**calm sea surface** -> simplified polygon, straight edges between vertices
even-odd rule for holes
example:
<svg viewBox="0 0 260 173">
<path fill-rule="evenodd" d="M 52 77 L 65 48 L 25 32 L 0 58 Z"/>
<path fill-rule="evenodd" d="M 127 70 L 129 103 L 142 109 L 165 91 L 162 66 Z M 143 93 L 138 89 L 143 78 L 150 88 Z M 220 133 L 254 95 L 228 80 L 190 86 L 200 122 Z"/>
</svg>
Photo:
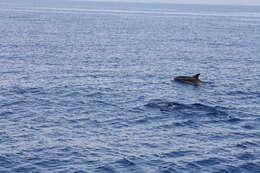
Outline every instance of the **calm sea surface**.
<svg viewBox="0 0 260 173">
<path fill-rule="evenodd" d="M 62 173 L 213 173 L 260 173 L 260 7 L 156 4 L 134 3 L 121 3 L 70 1 L 0 0 L 0 173 L 43 173 L 47 172 Z M 193 75 L 201 72 L 201 80 L 206 81 L 206 85 L 197 87 L 174 82 L 172 78 L 179 75 Z"/>
</svg>

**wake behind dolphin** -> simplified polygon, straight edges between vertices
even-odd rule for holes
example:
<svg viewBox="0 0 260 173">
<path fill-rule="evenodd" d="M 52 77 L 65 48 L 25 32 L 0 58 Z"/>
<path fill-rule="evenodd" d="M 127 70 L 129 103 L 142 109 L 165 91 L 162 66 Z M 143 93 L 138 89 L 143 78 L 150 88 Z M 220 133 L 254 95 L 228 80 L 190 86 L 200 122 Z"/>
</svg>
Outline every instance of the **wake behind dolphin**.
<svg viewBox="0 0 260 173">
<path fill-rule="evenodd" d="M 199 79 L 199 75 L 200 75 L 199 73 L 193 76 L 178 76 L 173 79 L 176 81 L 181 82 L 197 86 L 204 84 L 204 82 Z"/>
</svg>

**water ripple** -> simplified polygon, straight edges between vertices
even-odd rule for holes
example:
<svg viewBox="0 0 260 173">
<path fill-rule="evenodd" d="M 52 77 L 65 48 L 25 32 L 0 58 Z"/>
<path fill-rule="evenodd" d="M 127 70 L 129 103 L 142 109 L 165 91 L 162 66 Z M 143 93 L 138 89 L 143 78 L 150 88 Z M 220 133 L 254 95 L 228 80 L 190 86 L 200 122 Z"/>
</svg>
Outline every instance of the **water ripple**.
<svg viewBox="0 0 260 173">
<path fill-rule="evenodd" d="M 218 6 L 135 3 L 81 1 L 49 0 L 44 1 L 26 0 L 11 0 L 7 2 L 0 1 L 0 16 L 1 20 L 0 35 L 0 173 L 23 172 L 66 172 L 89 173 L 96 172 L 109 173 L 113 172 L 136 173 L 168 173 L 172 172 L 185 173 L 246 173 L 259 172 L 260 146 L 260 115 L 259 48 L 259 6 Z M 201 72 L 201 79 L 208 82 L 205 85 L 198 87 L 172 82 L 171 79 L 179 75 L 192 75 Z"/>
</svg>

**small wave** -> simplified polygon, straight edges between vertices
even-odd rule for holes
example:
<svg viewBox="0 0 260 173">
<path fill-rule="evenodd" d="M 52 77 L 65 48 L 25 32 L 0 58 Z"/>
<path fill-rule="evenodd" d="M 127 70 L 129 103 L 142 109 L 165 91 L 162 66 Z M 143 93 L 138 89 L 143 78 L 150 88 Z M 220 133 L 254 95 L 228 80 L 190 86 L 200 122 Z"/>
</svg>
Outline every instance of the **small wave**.
<svg viewBox="0 0 260 173">
<path fill-rule="evenodd" d="M 232 124 L 236 124 L 241 122 L 245 120 L 238 118 L 231 118 L 227 120 L 226 121 L 226 122 Z"/>
<path fill-rule="evenodd" d="M 66 93 L 62 96 L 65 97 L 72 97 L 81 96 L 82 94 L 82 93 L 77 91 L 73 91 L 71 92 Z"/>
<path fill-rule="evenodd" d="M 197 164 L 193 162 L 188 163 L 186 164 L 186 168 L 189 170 L 191 170 L 195 173 L 196 172 L 201 172 L 201 167 Z"/>
<path fill-rule="evenodd" d="M 19 106 L 23 105 L 27 105 L 27 104 L 32 102 L 28 102 L 23 100 L 19 100 L 17 101 L 13 101 L 6 103 L 0 106 L 6 107 L 10 107 L 16 105 L 14 106 L 21 105 Z"/>
<path fill-rule="evenodd" d="M 125 158 L 123 159 L 121 159 L 115 162 L 115 164 L 119 164 L 121 166 L 127 167 L 131 166 L 135 166 L 136 164 L 133 162 Z"/>
<path fill-rule="evenodd" d="M 40 172 L 40 170 L 34 166 L 32 165 L 26 165 L 22 166 L 12 169 L 12 172 Z"/>
<path fill-rule="evenodd" d="M 214 173 L 244 173 L 245 172 L 242 168 L 241 170 L 241 166 L 235 166 L 227 165 L 223 165 L 222 168 L 216 170 Z"/>
<path fill-rule="evenodd" d="M 207 167 L 220 164 L 224 162 L 222 159 L 216 158 L 207 158 L 209 159 L 205 159 L 197 161 L 196 160 L 196 164 L 200 165 L 201 166 Z"/>
<path fill-rule="evenodd" d="M 97 172 L 105 173 L 109 173 L 107 172 L 111 173 L 115 173 L 116 172 L 113 167 L 112 167 L 108 165 L 103 165 L 105 166 L 101 166 L 96 169 Z"/>
<path fill-rule="evenodd" d="M 172 128 L 185 127 L 197 128 L 199 126 L 195 121 L 189 120 L 188 121 L 184 121 L 176 122 L 170 124 L 166 124 L 159 127 L 161 128 L 170 129 Z"/>
<path fill-rule="evenodd" d="M 243 126 L 242 127 L 248 130 L 253 130 L 257 128 L 256 126 L 249 124 L 247 124 Z"/>
<path fill-rule="evenodd" d="M 15 87 L 10 90 L 10 91 L 14 93 L 23 95 L 24 94 L 43 94 L 45 93 L 43 88 L 28 87 L 22 88 L 24 87 Z"/>
<path fill-rule="evenodd" d="M 194 121 L 188 120 L 189 121 L 177 122 L 173 124 L 178 127 L 184 127 L 186 126 L 191 127 L 197 127 L 198 126 Z"/>
<path fill-rule="evenodd" d="M 173 158 L 186 156 L 191 154 L 192 153 L 194 152 L 190 151 L 173 151 L 171 152 L 165 153 L 160 155 L 159 157 L 164 158 Z"/>
<path fill-rule="evenodd" d="M 249 172 L 254 173 L 252 172 L 256 173 L 260 172 L 260 164 L 258 163 L 259 164 L 253 163 L 246 163 L 240 166 L 240 167 L 243 171 L 244 172 Z"/>
<path fill-rule="evenodd" d="M 178 172 L 177 169 L 176 169 L 171 166 L 167 167 L 162 167 L 160 171 L 160 173 L 177 173 Z"/>
<path fill-rule="evenodd" d="M 10 168 L 14 166 L 14 165 L 13 161 L 9 160 L 9 158 L 2 156 L 0 156 L 0 165 L 1 165 L 6 168 Z"/>
<path fill-rule="evenodd" d="M 105 94 L 101 92 L 94 92 L 89 94 L 88 93 L 87 97 L 96 97 L 94 98 L 98 97 L 101 97 Z"/>
<path fill-rule="evenodd" d="M 236 157 L 240 160 L 254 160 L 255 158 L 256 157 L 252 154 L 247 152 L 240 154 Z"/>
<path fill-rule="evenodd" d="M 260 93 L 256 91 L 244 92 L 246 91 L 231 91 L 227 93 L 228 95 L 235 96 L 241 96 L 239 97 L 245 96 L 246 98 L 251 97 L 260 97 Z"/>
<path fill-rule="evenodd" d="M 243 142 L 236 145 L 235 147 L 245 149 L 254 147 L 258 147 L 260 146 L 256 143 L 252 142 L 245 141 L 247 142 Z"/>
<path fill-rule="evenodd" d="M 3 117 L 8 116 L 14 114 L 14 112 L 10 111 L 3 111 L 5 112 L 0 112 L 0 117 Z"/>
<path fill-rule="evenodd" d="M 49 159 L 40 161 L 35 163 L 35 165 L 36 165 L 43 168 L 50 168 L 54 167 L 54 168 L 62 165 L 66 165 L 69 161 L 65 159 L 52 158 L 54 159 Z"/>
</svg>

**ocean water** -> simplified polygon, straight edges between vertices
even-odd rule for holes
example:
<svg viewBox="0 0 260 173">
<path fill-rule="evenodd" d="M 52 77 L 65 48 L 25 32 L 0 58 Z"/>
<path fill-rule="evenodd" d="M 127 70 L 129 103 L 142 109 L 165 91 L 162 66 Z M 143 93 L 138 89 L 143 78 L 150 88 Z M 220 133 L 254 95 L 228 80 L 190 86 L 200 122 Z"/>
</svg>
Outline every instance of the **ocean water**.
<svg viewBox="0 0 260 173">
<path fill-rule="evenodd" d="M 196 173 L 260 173 L 260 7 L 246 6 L 173 5 L 167 4 L 90 2 L 62 0 L 57 1 L 11 0 L 9 1 L 0 1 L 0 173 L 15 173 L 13 172 L 32 173 L 50 172 L 61 173 Z M 201 79 L 208 83 L 199 87 L 173 82 L 172 78 L 179 75 L 192 75 L 200 72 Z"/>
</svg>

